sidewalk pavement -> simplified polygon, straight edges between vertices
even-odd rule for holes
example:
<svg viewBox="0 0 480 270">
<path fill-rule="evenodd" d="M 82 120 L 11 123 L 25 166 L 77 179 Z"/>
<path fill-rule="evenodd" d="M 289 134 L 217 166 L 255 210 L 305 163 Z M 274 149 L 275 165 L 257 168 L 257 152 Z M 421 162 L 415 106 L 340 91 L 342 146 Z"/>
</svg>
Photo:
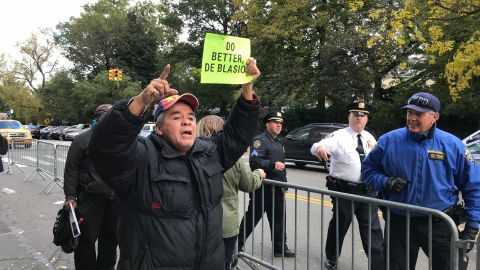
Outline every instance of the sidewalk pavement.
<svg viewBox="0 0 480 270">
<path fill-rule="evenodd" d="M 64 200 L 63 190 L 57 186 L 47 195 L 39 191 L 48 183 L 37 174 L 34 174 L 33 182 L 22 182 L 34 169 L 29 167 L 21 167 L 25 172 L 21 172 L 18 168 L 12 167 L 12 174 L 0 173 L 0 269 L 10 270 L 25 269 L 45 270 L 62 269 L 74 269 L 73 254 L 66 254 L 58 247 L 53 244 L 53 235 L 52 230 L 56 215 Z M 5 188 L 11 189 L 16 192 L 11 194 L 1 191 Z"/>
</svg>

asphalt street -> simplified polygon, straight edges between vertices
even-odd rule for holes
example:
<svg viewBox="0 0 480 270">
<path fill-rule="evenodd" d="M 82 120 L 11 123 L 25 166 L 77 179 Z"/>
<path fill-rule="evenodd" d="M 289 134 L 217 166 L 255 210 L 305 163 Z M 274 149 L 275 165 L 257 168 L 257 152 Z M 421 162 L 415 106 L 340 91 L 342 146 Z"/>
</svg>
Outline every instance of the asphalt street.
<svg viewBox="0 0 480 270">
<path fill-rule="evenodd" d="M 56 215 L 64 200 L 63 190 L 56 186 L 48 195 L 39 192 L 49 180 L 44 180 L 39 176 L 35 174 L 32 182 L 22 182 L 33 170 L 32 168 L 19 167 L 26 172 L 22 173 L 17 167 L 12 167 L 12 175 L 3 173 L 0 176 L 0 269 L 39 269 L 43 270 L 62 269 L 74 269 L 73 262 L 73 255 L 62 252 L 60 248 L 52 244 L 53 238 L 52 230 Z M 12 195 L 5 192 L 5 188 L 15 191 Z"/>
</svg>

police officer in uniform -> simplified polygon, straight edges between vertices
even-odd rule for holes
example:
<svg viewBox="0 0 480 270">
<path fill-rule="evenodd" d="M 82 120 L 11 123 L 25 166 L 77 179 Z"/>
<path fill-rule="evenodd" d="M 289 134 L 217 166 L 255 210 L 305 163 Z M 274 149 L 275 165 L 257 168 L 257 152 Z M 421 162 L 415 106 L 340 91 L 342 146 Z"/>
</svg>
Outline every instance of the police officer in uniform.
<svg viewBox="0 0 480 270">
<path fill-rule="evenodd" d="M 413 95 L 402 109 L 406 109 L 406 127 L 394 130 L 383 135 L 375 148 L 366 158 L 362 165 L 362 173 L 365 183 L 384 193 L 386 200 L 430 208 L 442 211 L 451 216 L 454 221 L 459 222 L 455 217 L 459 214 L 456 210 L 459 191 L 465 203 L 466 217 L 465 229 L 460 233 L 460 238 L 466 240 L 475 240 L 479 228 L 480 218 L 480 170 L 462 141 L 453 135 L 437 128 L 436 122 L 439 118 L 439 113 L 441 105 L 439 99 L 430 93 L 420 92 Z M 451 241 L 451 230 L 447 223 L 436 217 L 432 218 L 431 239 L 429 239 L 430 217 L 411 212 L 409 218 L 405 212 L 398 209 L 392 208 L 390 214 L 390 254 L 396 254 L 390 257 L 390 269 L 406 270 L 408 255 L 410 268 L 414 270 L 420 247 L 428 255 L 431 242 L 432 269 L 451 269 L 450 245 Z M 408 240 L 406 232 L 407 224 L 410 229 L 410 237 Z M 462 262 L 458 269 L 465 269 L 467 264 Z M 467 252 L 473 247 L 469 245 Z M 407 255 L 407 244 L 409 251 Z"/>
<path fill-rule="evenodd" d="M 330 171 L 327 177 L 327 186 L 329 190 L 371 197 L 376 197 L 376 192 L 366 187 L 361 178 L 361 163 L 366 155 L 372 150 L 376 143 L 375 139 L 369 132 L 364 129 L 368 121 L 369 110 L 366 103 L 357 101 L 350 104 L 348 117 L 349 127 L 334 132 L 311 147 L 311 153 L 324 160 L 331 159 Z M 354 213 L 357 219 L 364 251 L 368 253 L 370 245 L 371 251 L 371 269 L 383 269 L 384 265 L 382 244 L 383 238 L 376 207 L 369 208 L 368 204 L 362 203 L 354 203 Z M 333 213 L 329 225 L 325 250 L 327 259 L 325 265 L 327 269 L 336 269 L 338 258 L 341 252 L 344 238 L 352 221 L 352 202 L 348 200 L 332 197 Z M 369 224 L 371 224 L 371 241 L 369 244 Z M 339 239 L 336 238 L 337 232 Z"/>
<path fill-rule="evenodd" d="M 249 194 L 249 204 L 248 209 L 241 223 L 238 237 L 239 241 L 238 246 L 242 251 L 245 241 L 263 215 L 263 211 L 266 211 L 271 233 L 273 230 L 273 248 L 275 257 L 295 257 L 295 252 L 289 249 L 286 244 L 285 209 L 284 190 L 280 187 L 273 187 L 270 185 L 264 185 L 263 199 L 262 196 L 262 189 L 260 188 Z M 266 178 L 272 180 L 287 182 L 286 174 L 284 149 L 278 137 L 282 129 L 283 119 L 282 113 L 278 112 L 271 112 L 264 117 L 263 122 L 266 127 L 265 132 L 255 137 L 250 148 L 250 166 L 252 170 L 259 169 L 263 169 L 266 174 Z M 272 205 L 272 187 L 274 190 L 274 205 Z M 262 210 L 262 200 L 264 208 Z M 252 214 L 254 215 L 252 221 Z"/>
</svg>

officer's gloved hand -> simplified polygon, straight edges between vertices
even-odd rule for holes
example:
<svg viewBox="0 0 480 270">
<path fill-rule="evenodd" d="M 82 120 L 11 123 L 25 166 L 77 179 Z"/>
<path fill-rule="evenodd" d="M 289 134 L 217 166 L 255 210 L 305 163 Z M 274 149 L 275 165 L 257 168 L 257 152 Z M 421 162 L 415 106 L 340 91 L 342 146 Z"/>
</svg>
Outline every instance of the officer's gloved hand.
<svg viewBox="0 0 480 270">
<path fill-rule="evenodd" d="M 463 240 L 475 240 L 479 230 L 466 225 L 463 231 L 461 232 L 460 233 L 459 238 Z M 474 245 L 473 243 L 467 243 L 467 253 L 471 251 Z"/>
<path fill-rule="evenodd" d="M 405 189 L 410 182 L 410 181 L 407 180 L 403 178 L 397 177 L 389 177 L 386 184 L 386 187 L 389 192 L 393 192 L 398 193 Z"/>
</svg>

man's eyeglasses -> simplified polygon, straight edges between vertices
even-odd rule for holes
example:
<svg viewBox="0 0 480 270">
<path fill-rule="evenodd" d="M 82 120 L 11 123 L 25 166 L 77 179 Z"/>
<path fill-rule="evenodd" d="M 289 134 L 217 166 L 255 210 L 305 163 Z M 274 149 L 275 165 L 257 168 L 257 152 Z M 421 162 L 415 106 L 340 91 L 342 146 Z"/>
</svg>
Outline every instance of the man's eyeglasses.
<svg viewBox="0 0 480 270">
<path fill-rule="evenodd" d="M 415 105 L 423 107 L 427 107 L 433 110 L 432 106 L 430 104 L 429 100 L 423 97 L 419 96 L 412 96 L 408 101 L 408 105 Z"/>
</svg>

